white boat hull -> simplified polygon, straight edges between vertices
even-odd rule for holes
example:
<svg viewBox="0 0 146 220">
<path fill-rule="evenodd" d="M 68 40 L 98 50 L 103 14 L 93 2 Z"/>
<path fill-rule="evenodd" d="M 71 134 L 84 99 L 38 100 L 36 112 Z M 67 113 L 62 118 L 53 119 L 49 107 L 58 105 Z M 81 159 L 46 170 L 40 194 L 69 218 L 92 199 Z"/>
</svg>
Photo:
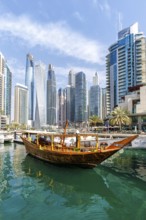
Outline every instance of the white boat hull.
<svg viewBox="0 0 146 220">
<path fill-rule="evenodd" d="M 146 138 L 142 138 L 140 137 L 136 139 L 131 142 L 132 149 L 133 148 L 146 148 Z"/>
</svg>

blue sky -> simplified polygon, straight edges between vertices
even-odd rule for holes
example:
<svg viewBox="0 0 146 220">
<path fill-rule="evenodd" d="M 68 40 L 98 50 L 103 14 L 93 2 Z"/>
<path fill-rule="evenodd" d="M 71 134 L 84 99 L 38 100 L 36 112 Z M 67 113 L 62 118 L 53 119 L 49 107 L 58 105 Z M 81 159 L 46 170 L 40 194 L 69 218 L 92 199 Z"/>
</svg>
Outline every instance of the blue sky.
<svg viewBox="0 0 146 220">
<path fill-rule="evenodd" d="M 18 83 L 24 83 L 26 56 L 27 53 L 31 53 L 34 57 L 35 61 L 41 61 L 47 65 L 51 63 L 54 67 L 57 78 L 57 86 L 64 88 L 67 83 L 67 76 L 70 69 L 74 69 L 75 72 L 82 71 L 86 73 L 87 78 L 89 85 L 92 81 L 92 78 L 95 72 L 98 72 L 100 86 L 105 87 L 105 57 L 108 51 L 108 47 L 117 40 L 117 34 L 120 28 L 125 28 L 138 21 L 140 30 L 146 34 L 146 1 L 142 0 L 132 1 L 134 0 L 51 0 L 0 0 L 0 50 L 7 60 L 8 64 L 11 68 L 13 75 L 13 84 Z"/>
</svg>

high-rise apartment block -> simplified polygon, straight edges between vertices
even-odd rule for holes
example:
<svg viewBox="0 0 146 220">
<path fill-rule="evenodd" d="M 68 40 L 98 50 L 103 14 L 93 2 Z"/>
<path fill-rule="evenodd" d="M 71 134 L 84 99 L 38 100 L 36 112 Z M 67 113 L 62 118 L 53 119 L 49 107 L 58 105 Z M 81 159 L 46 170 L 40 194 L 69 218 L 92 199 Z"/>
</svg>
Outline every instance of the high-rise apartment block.
<svg viewBox="0 0 146 220">
<path fill-rule="evenodd" d="M 107 111 L 106 100 L 106 88 L 101 88 L 101 99 L 99 100 L 101 100 L 100 104 L 101 108 L 100 109 L 101 113 L 100 116 L 101 114 L 101 119 L 105 119 L 107 115 Z"/>
<path fill-rule="evenodd" d="M 14 105 L 14 121 L 20 124 L 24 124 L 27 125 L 28 119 L 28 91 L 27 87 L 23 85 L 18 84 L 15 86 L 15 90 Z"/>
<path fill-rule="evenodd" d="M 11 104 L 12 88 L 12 74 L 6 62 L 5 67 L 5 83 L 4 87 L 5 87 L 4 104 L 4 114 L 8 116 L 9 116 L 10 121 L 11 119 Z"/>
<path fill-rule="evenodd" d="M 0 110 L 2 114 L 4 111 L 4 77 L 5 65 L 5 61 L 4 57 L 2 53 L 0 53 Z"/>
<path fill-rule="evenodd" d="M 0 110 L 1 114 L 7 116 L 9 120 L 8 120 L 10 123 L 11 119 L 11 104 L 12 88 L 12 74 L 8 65 L 5 58 L 4 57 L 2 53 L 0 53 Z"/>
<path fill-rule="evenodd" d="M 146 39 L 143 33 L 138 31 L 138 23 L 135 23 L 129 27 L 122 30 L 118 32 L 118 38 L 117 42 L 116 42 L 109 47 L 109 52 L 107 56 L 106 57 L 106 78 L 107 100 L 107 113 L 110 113 L 111 110 L 120 103 L 122 103 L 123 98 L 128 92 L 129 88 L 146 83 Z"/>
</svg>

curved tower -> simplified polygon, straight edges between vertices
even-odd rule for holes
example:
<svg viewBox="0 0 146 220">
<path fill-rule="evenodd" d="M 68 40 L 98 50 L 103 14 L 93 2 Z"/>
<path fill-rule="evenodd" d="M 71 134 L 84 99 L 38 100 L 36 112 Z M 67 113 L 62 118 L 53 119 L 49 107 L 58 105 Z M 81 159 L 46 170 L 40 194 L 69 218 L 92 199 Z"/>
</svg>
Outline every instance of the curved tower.
<svg viewBox="0 0 146 220">
<path fill-rule="evenodd" d="M 28 90 L 28 109 L 29 107 L 28 112 L 28 120 L 32 121 L 33 120 L 34 104 L 34 65 L 33 56 L 31 54 L 27 54 L 26 61 L 26 67 L 25 82 L 25 86 L 27 86 Z"/>
<path fill-rule="evenodd" d="M 39 129 L 44 125 L 46 124 L 45 106 L 46 98 L 46 68 L 44 64 L 40 62 L 39 61 L 36 65 L 35 63 L 35 71 L 34 75 L 35 89 L 34 111 L 34 119 L 35 117 L 34 123 L 34 127 L 38 129 Z"/>
</svg>

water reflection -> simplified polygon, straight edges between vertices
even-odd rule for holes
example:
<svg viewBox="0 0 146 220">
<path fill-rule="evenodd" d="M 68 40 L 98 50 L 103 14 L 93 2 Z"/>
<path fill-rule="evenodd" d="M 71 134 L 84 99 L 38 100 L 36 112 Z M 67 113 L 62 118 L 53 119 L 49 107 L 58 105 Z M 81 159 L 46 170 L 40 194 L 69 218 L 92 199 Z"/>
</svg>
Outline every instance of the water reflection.
<svg viewBox="0 0 146 220">
<path fill-rule="evenodd" d="M 146 170 L 146 152 L 132 151 L 127 150 L 107 161 L 102 165 L 92 170 L 76 168 L 68 168 L 50 165 L 34 158 L 26 155 L 23 145 L 11 145 L 6 147 L 0 154 L 0 181 L 1 185 L 0 198 L 0 202 L 2 209 L 0 213 L 0 219 L 32 219 L 32 218 L 44 220 L 48 215 L 50 219 L 93 219 L 118 219 L 128 219 L 142 219 L 146 214 L 146 186 L 145 182 Z"/>
<path fill-rule="evenodd" d="M 79 207 L 84 211 L 90 206 L 94 205 L 98 211 L 99 206 L 105 209 L 109 216 L 113 216 L 115 209 L 121 215 L 127 215 L 127 212 L 131 212 L 132 217 L 134 220 L 135 216 L 132 210 L 137 210 L 137 217 L 139 218 L 142 214 L 146 213 L 146 204 L 145 200 L 146 196 L 146 186 L 144 182 L 134 176 L 130 176 L 130 171 L 127 176 L 127 174 L 118 172 L 113 169 L 106 167 L 100 166 L 93 170 L 73 169 L 69 169 L 57 167 L 52 166 L 40 161 L 36 164 L 36 159 L 29 156 L 28 155 L 23 163 L 23 169 L 28 176 L 39 179 L 39 182 L 45 184 L 45 189 L 49 188 L 53 194 L 56 194 L 64 198 L 63 202 L 63 206 L 68 207 Z M 50 204 L 50 194 L 45 200 L 46 203 Z M 130 204 L 134 204 L 133 207 L 129 207 Z M 127 155 L 124 160 L 127 161 Z"/>
<path fill-rule="evenodd" d="M 29 156 L 28 155 L 22 165 L 22 169 L 25 171 L 26 175 L 30 176 L 34 178 L 38 178 L 40 183 L 44 183 L 46 187 L 48 187 L 53 192 L 58 194 L 67 199 L 65 202 L 66 205 L 72 206 L 76 205 L 80 203 L 84 204 L 84 206 L 88 205 L 91 197 L 95 195 L 98 195 L 98 197 L 105 197 L 109 199 L 114 196 L 114 194 L 110 192 L 105 183 L 104 180 L 101 175 L 97 174 L 98 173 L 94 170 L 86 170 L 78 168 L 69 168 L 61 167 L 50 165 L 41 161 L 40 160 L 37 164 L 35 158 Z M 77 196 L 77 199 L 75 199 L 75 196 Z"/>
<path fill-rule="evenodd" d="M 133 177 L 136 177 L 146 182 L 146 153 L 145 149 L 126 149 L 116 154 L 115 155 L 104 162 L 103 165 L 107 167 L 111 167 L 113 171 L 114 170 L 121 173 L 129 175 Z"/>
</svg>

